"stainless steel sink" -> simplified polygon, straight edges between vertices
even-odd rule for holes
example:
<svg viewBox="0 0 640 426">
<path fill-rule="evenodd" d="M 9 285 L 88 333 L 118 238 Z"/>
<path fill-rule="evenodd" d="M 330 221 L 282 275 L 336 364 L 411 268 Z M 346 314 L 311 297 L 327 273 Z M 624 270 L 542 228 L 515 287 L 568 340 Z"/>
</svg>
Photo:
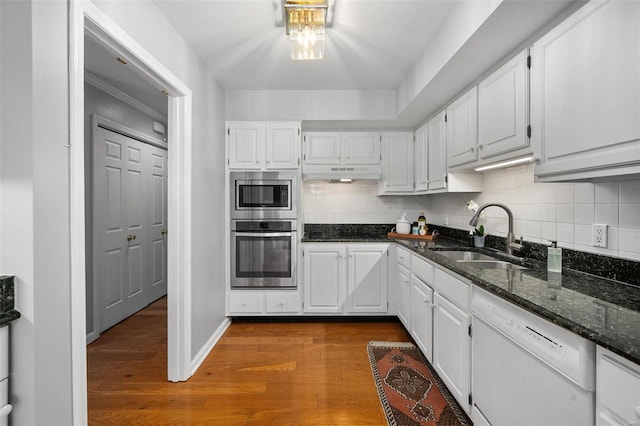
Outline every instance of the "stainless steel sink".
<svg viewBox="0 0 640 426">
<path fill-rule="evenodd" d="M 437 253 L 447 257 L 452 260 L 461 261 L 474 261 L 495 260 L 494 258 L 484 254 L 475 251 L 453 250 L 438 250 Z"/>
<path fill-rule="evenodd" d="M 526 267 L 511 263 L 506 261 L 496 260 L 459 260 L 456 262 L 483 269 L 493 269 L 516 270 L 520 270 L 527 269 Z"/>
<path fill-rule="evenodd" d="M 455 250 L 439 250 L 436 252 L 442 255 L 461 264 L 465 264 L 471 266 L 483 269 L 491 269 L 518 270 L 527 269 L 527 268 L 507 261 L 499 260 L 487 255 L 475 251 Z"/>
</svg>

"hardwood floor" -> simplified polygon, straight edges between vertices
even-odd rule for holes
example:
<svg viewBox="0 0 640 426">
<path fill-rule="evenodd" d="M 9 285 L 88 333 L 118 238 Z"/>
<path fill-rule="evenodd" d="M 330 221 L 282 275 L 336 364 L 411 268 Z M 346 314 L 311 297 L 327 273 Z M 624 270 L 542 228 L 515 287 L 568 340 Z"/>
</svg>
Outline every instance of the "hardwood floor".
<svg viewBox="0 0 640 426">
<path fill-rule="evenodd" d="M 109 330 L 88 347 L 88 392 L 89 422 L 93 425 L 387 425 L 380 404 L 367 357 L 366 345 L 369 340 L 411 341 L 400 322 L 234 322 L 194 376 L 188 382 L 172 383 L 166 381 L 166 298 L 160 300 Z"/>
</svg>

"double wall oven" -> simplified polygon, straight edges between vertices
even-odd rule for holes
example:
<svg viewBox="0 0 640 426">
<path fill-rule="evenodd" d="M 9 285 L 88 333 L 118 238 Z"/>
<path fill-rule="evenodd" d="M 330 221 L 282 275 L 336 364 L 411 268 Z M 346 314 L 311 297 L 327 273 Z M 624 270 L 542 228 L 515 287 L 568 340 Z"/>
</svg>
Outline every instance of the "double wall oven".
<svg viewBox="0 0 640 426">
<path fill-rule="evenodd" d="M 298 177 L 296 172 L 231 172 L 230 176 L 231 236 L 231 289 L 280 288 L 297 288 L 296 276 Z"/>
</svg>

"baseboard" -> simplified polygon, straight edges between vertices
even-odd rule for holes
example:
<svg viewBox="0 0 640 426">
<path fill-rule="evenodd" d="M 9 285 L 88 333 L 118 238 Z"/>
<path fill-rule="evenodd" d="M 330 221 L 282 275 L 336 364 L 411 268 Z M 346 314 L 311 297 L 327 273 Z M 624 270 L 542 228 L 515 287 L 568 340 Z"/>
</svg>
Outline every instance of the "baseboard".
<svg viewBox="0 0 640 426">
<path fill-rule="evenodd" d="M 230 325 L 232 321 L 228 318 L 225 319 L 208 340 L 204 346 L 200 350 L 196 355 L 191 362 L 191 376 L 196 372 L 211 351 L 227 329 Z"/>
</svg>

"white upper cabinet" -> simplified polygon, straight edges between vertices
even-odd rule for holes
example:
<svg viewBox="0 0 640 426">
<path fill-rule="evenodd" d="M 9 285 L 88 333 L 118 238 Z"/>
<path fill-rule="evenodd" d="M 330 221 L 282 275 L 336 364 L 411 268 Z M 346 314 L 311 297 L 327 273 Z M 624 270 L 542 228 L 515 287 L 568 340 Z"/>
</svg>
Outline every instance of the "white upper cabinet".
<svg viewBox="0 0 640 426">
<path fill-rule="evenodd" d="M 341 164 L 341 136 L 339 132 L 305 132 L 304 141 L 304 160 L 305 164 L 334 164 L 338 165 Z"/>
<path fill-rule="evenodd" d="M 260 170 L 262 166 L 263 153 L 266 135 L 265 134 L 265 128 L 263 123 L 247 122 L 235 122 L 227 124 L 228 152 L 228 165 L 230 169 L 237 169 Z"/>
<path fill-rule="evenodd" d="M 283 170 L 298 169 L 300 165 L 300 122 L 227 122 L 227 129 L 228 167 L 235 170 Z"/>
<path fill-rule="evenodd" d="M 534 169 L 537 181 L 555 181 L 617 176 L 640 173 L 640 1 L 591 1 L 534 44 L 531 50 L 531 112 L 532 142 L 540 162 Z"/>
<path fill-rule="evenodd" d="M 447 177 L 446 137 L 447 133 L 446 130 L 445 111 L 443 111 L 428 121 L 427 126 L 428 156 L 428 187 L 429 191 L 444 190 L 447 185 Z"/>
<path fill-rule="evenodd" d="M 413 132 L 389 132 L 383 134 L 382 150 L 383 152 L 383 181 L 378 184 L 378 195 L 389 193 L 411 193 L 414 188 L 414 157 L 413 153 L 414 147 L 413 136 Z"/>
<path fill-rule="evenodd" d="M 415 155 L 414 159 L 415 167 L 415 191 L 420 192 L 428 190 L 428 181 L 429 177 L 428 172 L 428 156 L 427 125 L 425 124 L 415 131 Z"/>
<path fill-rule="evenodd" d="M 478 151 L 480 159 L 484 160 L 505 153 L 529 147 L 529 139 L 527 135 L 528 118 L 528 70 L 527 66 L 528 50 L 525 50 L 478 84 Z"/>
<path fill-rule="evenodd" d="M 448 167 L 452 167 L 472 162 L 477 160 L 478 122 L 478 114 L 477 87 L 475 86 L 465 93 L 448 106 L 446 112 L 447 125 L 446 126 L 446 143 Z"/>
<path fill-rule="evenodd" d="M 300 125 L 297 123 L 266 123 L 266 161 L 265 168 L 277 170 L 286 169 L 297 169 L 300 165 Z"/>
<path fill-rule="evenodd" d="M 305 132 L 304 142 L 305 146 L 304 157 L 304 163 L 309 165 L 381 165 L 380 132 Z"/>
<path fill-rule="evenodd" d="M 349 165 L 364 164 L 373 164 L 371 165 L 381 164 L 381 149 L 380 147 L 381 137 L 379 132 L 350 132 L 341 134 L 342 150 L 343 164 Z"/>
</svg>

